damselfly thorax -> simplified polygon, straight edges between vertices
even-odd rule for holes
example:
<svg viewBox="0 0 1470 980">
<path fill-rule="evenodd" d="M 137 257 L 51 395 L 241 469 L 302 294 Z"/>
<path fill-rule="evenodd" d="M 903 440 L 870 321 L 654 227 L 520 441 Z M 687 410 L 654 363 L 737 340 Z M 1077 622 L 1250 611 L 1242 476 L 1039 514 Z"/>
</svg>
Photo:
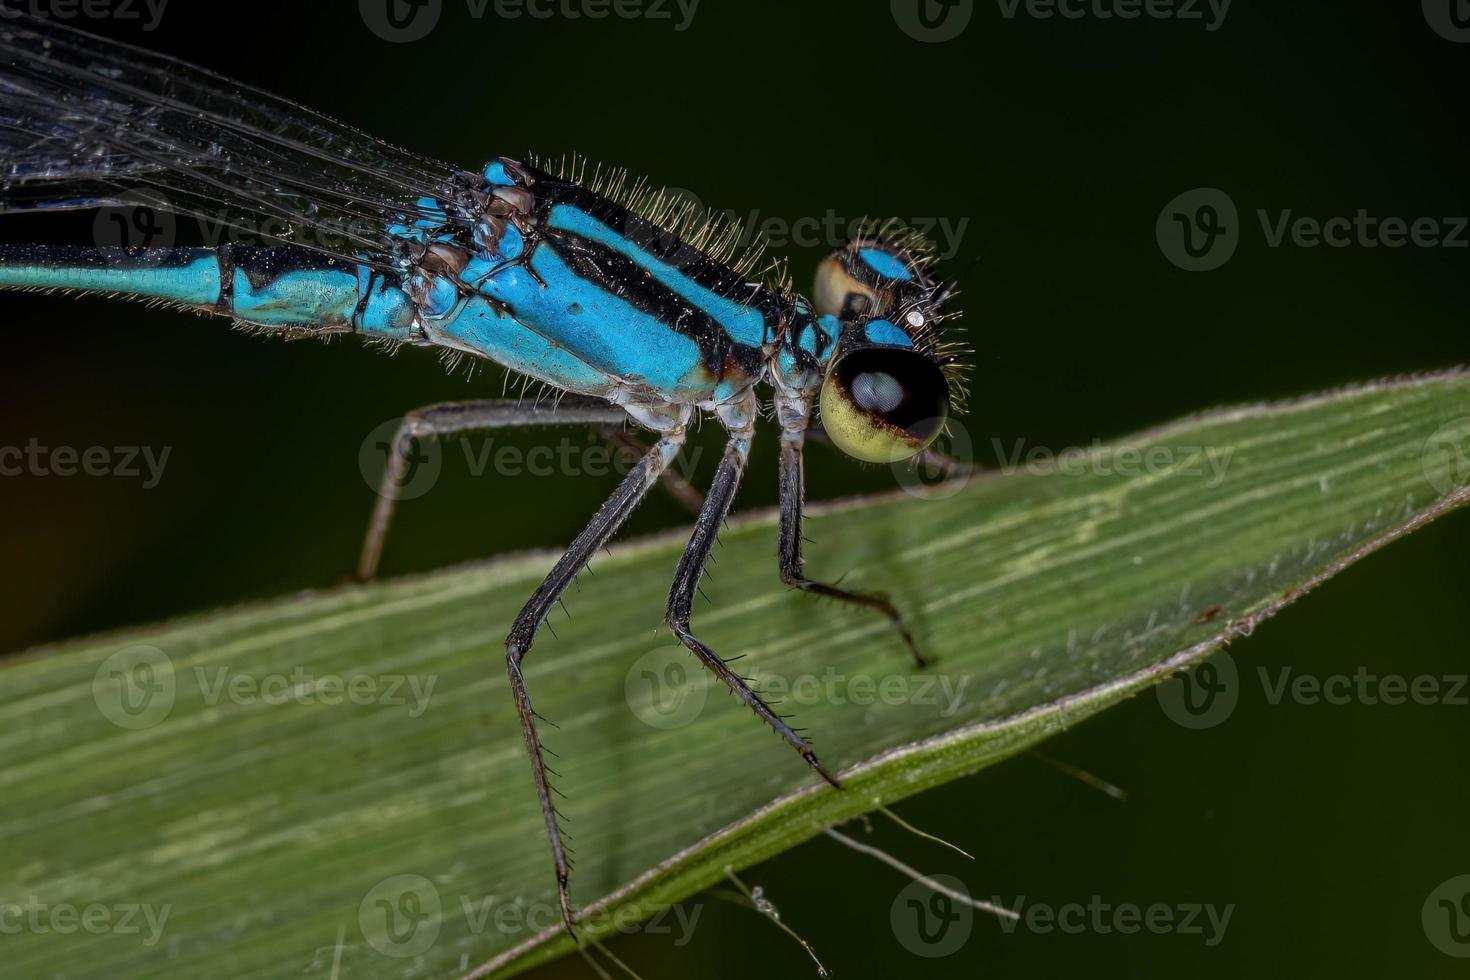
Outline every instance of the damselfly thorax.
<svg viewBox="0 0 1470 980">
<path fill-rule="evenodd" d="M 941 431 L 959 393 L 953 344 L 941 339 L 950 291 L 935 281 L 921 244 L 892 225 L 867 228 L 820 263 L 811 300 L 794 293 L 780 265 L 758 270 L 758 251 L 740 249 L 738 228 L 700 220 L 676 201 L 612 171 L 586 178 L 585 165 L 541 166 L 500 158 L 473 172 L 399 149 L 302 107 L 180 62 L 24 15 L 0 21 L 0 213 L 121 206 L 145 191 L 157 207 L 222 223 L 242 233 L 272 226 L 278 245 L 231 242 L 210 248 L 0 247 L 0 287 L 94 292 L 157 301 L 228 318 L 247 328 L 289 334 L 356 333 L 382 344 L 422 346 L 493 361 L 553 392 L 555 397 L 444 403 L 409 413 L 395 439 L 359 562 L 360 577 L 374 576 L 414 440 L 477 429 L 558 423 L 618 428 L 631 421 L 657 438 L 528 600 L 505 638 L 507 671 L 552 849 L 560 904 L 568 930 L 573 927 L 566 853 L 522 664 L 546 616 L 591 556 L 608 542 L 646 493 L 668 477 L 696 413 L 711 413 L 727 431 L 727 444 L 676 572 L 664 618 L 681 643 L 832 785 L 840 785 L 811 749 L 691 628 L 691 607 L 716 535 L 734 499 L 763 408 L 772 406 L 780 433 L 779 577 L 802 591 L 868 607 L 888 617 L 921 665 L 918 646 L 889 600 L 806 578 L 802 553 L 803 445 L 818 409 L 824 435 L 854 458 L 895 463 L 924 451 Z"/>
</svg>

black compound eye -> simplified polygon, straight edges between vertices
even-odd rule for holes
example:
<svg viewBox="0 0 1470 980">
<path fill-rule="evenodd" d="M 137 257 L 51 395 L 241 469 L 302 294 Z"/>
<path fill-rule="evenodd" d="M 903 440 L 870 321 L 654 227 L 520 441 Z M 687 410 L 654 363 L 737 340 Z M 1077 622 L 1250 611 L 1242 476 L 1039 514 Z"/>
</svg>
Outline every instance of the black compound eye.
<svg viewBox="0 0 1470 980">
<path fill-rule="evenodd" d="M 822 389 L 820 401 L 822 424 L 835 443 L 849 455 L 871 462 L 895 462 L 911 457 L 929 445 L 943 428 L 949 412 L 949 385 L 941 369 L 930 358 L 908 347 L 875 346 L 855 349 L 838 357 L 831 367 Z"/>
</svg>

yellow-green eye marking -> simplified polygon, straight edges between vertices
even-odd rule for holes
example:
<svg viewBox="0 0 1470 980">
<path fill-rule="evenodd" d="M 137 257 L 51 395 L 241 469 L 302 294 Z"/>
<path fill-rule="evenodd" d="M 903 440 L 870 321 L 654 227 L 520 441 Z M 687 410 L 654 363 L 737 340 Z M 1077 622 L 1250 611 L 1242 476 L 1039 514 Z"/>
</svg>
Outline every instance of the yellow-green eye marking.
<svg viewBox="0 0 1470 980">
<path fill-rule="evenodd" d="M 943 428 L 949 412 L 949 384 L 940 367 L 922 353 L 905 347 L 875 346 L 858 348 L 839 356 L 831 365 L 821 391 L 820 411 L 823 427 L 838 447 L 851 456 L 868 462 L 891 463 L 906 460 L 930 445 Z"/>
</svg>

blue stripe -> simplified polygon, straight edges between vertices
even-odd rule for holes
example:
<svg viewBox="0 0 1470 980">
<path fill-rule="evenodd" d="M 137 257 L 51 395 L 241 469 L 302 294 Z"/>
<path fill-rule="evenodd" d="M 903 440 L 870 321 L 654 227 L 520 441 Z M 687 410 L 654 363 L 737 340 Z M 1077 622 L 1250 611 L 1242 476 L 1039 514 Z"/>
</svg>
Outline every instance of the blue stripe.
<svg viewBox="0 0 1470 980">
<path fill-rule="evenodd" d="M 649 272 L 656 281 L 679 294 L 703 310 L 722 327 L 733 340 L 747 346 L 758 347 L 766 341 L 766 320 L 759 310 L 720 295 L 697 282 L 682 271 L 656 258 L 627 238 L 576 207 L 559 204 L 550 209 L 549 227 L 570 232 L 598 243 L 630 259 Z"/>
</svg>

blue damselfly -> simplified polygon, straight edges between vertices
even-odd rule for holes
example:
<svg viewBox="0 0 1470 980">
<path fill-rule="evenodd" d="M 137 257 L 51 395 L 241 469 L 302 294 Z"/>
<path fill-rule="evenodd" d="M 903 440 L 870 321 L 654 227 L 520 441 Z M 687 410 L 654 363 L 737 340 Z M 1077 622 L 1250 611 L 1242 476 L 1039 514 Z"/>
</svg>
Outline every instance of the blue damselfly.
<svg viewBox="0 0 1470 980">
<path fill-rule="evenodd" d="M 713 415 L 728 433 L 726 446 L 670 590 L 665 619 L 681 643 L 832 785 L 840 785 L 801 737 L 691 628 L 691 607 L 715 538 L 736 494 L 762 408 L 756 387 L 767 386 L 780 432 L 779 577 L 794 588 L 867 607 L 890 618 L 917 661 L 924 662 L 897 609 L 882 597 L 806 578 L 802 554 L 803 446 L 818 401 L 826 437 L 860 460 L 895 463 L 925 451 L 942 429 L 959 391 L 952 346 L 940 336 L 950 291 L 932 278 L 927 257 L 911 237 L 882 226 L 849 242 L 822 262 L 810 301 L 791 290 L 779 265 L 756 276 L 757 249 L 735 258 L 737 236 L 729 225 L 701 223 L 673 197 L 576 160 L 559 167 L 499 158 L 475 173 L 404 151 L 304 108 L 175 60 L 21 14 L 0 21 L 0 211 L 13 213 L 115 206 L 142 192 L 177 214 L 214 219 L 233 229 L 275 228 L 271 243 L 168 248 L 0 246 L 0 287 L 101 292 L 225 316 L 248 328 L 296 336 L 353 333 L 387 345 L 434 347 L 492 361 L 557 393 L 554 398 L 444 403 L 410 413 L 394 441 L 357 572 L 373 577 L 414 440 L 479 429 L 552 424 L 619 426 L 630 421 L 657 439 L 559 560 L 516 618 L 504 643 L 509 678 L 554 858 L 560 907 L 569 931 L 568 863 L 522 663 L 545 617 L 594 552 L 609 541 L 643 496 L 664 477 L 698 415 Z"/>
</svg>

